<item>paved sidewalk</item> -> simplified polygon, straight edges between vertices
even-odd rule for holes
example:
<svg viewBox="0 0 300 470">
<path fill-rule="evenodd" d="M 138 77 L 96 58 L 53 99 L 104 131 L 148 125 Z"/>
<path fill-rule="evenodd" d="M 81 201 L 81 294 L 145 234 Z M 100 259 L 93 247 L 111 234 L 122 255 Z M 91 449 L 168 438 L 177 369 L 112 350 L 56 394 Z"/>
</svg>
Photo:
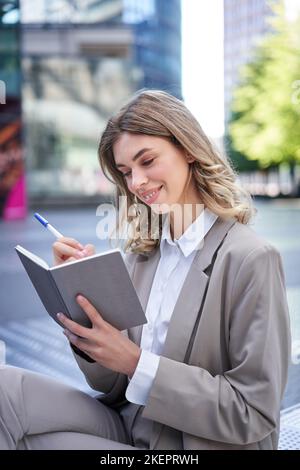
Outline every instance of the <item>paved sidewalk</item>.
<svg viewBox="0 0 300 470">
<path fill-rule="evenodd" d="M 290 408 L 283 410 L 281 414 L 281 424 L 279 444 L 278 449 L 281 450 L 300 450 L 300 403 Z"/>
<path fill-rule="evenodd" d="M 14 249 L 15 245 L 19 244 L 43 259 L 51 266 L 53 264 L 51 247 L 55 239 L 52 234 L 41 226 L 33 217 L 33 213 L 30 213 L 29 217 L 24 221 L 0 222 L 0 295 L 1 299 L 0 308 L 0 339 L 6 342 L 6 362 L 12 365 L 26 368 L 58 378 L 89 393 L 93 393 L 85 381 L 84 377 L 76 363 L 67 340 L 63 334 L 61 329 L 47 314 L 28 277 Z M 43 211 L 43 215 L 64 235 L 76 238 L 83 244 L 93 243 L 99 252 L 109 248 L 109 243 L 98 240 L 96 236 L 96 228 L 99 220 L 94 209 L 85 209 L 61 211 L 59 210 Z"/>
</svg>

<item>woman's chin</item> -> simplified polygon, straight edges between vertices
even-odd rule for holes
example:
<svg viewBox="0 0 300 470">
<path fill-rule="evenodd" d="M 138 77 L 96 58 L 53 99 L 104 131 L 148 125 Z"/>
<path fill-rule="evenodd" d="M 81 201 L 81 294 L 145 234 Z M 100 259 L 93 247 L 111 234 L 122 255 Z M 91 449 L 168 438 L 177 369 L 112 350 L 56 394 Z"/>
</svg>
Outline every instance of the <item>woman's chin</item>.
<svg viewBox="0 0 300 470">
<path fill-rule="evenodd" d="M 171 207 L 169 204 L 165 203 L 160 203 L 156 202 L 150 205 L 152 211 L 157 214 L 162 215 L 170 212 L 171 208 Z"/>
</svg>

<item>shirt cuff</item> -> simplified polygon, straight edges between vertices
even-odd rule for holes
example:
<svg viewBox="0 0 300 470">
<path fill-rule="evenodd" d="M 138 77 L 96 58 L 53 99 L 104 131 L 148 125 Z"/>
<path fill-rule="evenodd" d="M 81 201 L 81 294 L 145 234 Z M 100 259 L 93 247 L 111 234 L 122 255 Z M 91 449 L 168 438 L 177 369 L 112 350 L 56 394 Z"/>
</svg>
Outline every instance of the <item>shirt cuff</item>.
<svg viewBox="0 0 300 470">
<path fill-rule="evenodd" d="M 126 397 L 129 402 L 141 405 L 145 405 L 147 401 L 153 381 L 155 377 L 159 364 L 160 356 L 146 350 L 142 350 L 138 364 L 134 373 L 130 381 L 125 394 Z"/>
</svg>

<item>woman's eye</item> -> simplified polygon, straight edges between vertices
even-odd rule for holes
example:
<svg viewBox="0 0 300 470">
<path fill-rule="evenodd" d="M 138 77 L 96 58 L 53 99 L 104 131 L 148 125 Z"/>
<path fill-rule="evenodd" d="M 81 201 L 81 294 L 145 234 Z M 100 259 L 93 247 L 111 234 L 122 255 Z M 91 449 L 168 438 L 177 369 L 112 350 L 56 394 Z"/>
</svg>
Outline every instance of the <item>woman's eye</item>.
<svg viewBox="0 0 300 470">
<path fill-rule="evenodd" d="M 151 164 L 152 163 L 154 159 L 151 159 L 144 161 L 143 164 L 144 165 L 146 166 Z"/>
<path fill-rule="evenodd" d="M 142 161 L 142 166 L 148 166 L 153 162 L 154 158 L 148 160 L 145 160 L 143 163 Z M 123 177 L 127 177 L 130 176 L 131 172 L 131 170 L 127 171 L 129 172 L 123 173 L 122 174 Z"/>
</svg>

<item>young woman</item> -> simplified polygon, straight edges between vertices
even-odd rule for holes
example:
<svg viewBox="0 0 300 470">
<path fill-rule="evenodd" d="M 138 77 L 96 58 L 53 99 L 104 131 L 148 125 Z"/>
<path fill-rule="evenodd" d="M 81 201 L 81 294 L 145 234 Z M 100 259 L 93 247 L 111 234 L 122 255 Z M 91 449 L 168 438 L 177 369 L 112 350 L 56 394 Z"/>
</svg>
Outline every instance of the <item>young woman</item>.
<svg viewBox="0 0 300 470">
<path fill-rule="evenodd" d="M 234 172 L 227 161 L 217 154 L 196 120 L 181 101 L 161 91 L 141 91 L 109 121 L 100 141 L 99 158 L 103 171 L 116 184 L 117 196 L 126 196 L 127 203 L 121 207 L 124 223 L 131 227 L 126 247 L 126 263 L 149 322 L 145 325 L 121 333 L 106 322 L 89 301 L 81 296 L 77 300 L 92 322 L 92 328 L 83 328 L 60 313 L 59 317 L 74 351 L 74 355 L 90 386 L 104 394 L 96 399 L 40 375 L 10 367 L 2 367 L 0 382 L 1 431 L 0 448 L 57 449 L 277 449 L 280 405 L 286 382 L 290 352 L 289 320 L 282 265 L 279 253 L 247 225 L 253 213 L 250 200 L 237 184 Z M 91 244 L 83 248 L 75 239 L 61 238 L 53 247 L 56 264 L 94 253 Z"/>
</svg>

